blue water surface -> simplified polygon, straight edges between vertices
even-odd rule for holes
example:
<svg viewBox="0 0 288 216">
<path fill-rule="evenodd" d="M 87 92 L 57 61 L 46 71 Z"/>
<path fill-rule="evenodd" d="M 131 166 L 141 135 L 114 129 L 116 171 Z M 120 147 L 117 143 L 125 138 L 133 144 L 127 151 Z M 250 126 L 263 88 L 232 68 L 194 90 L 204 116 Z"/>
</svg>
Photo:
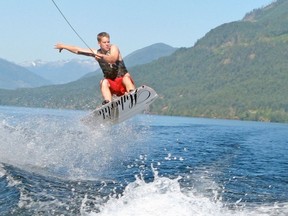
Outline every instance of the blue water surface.
<svg viewBox="0 0 288 216">
<path fill-rule="evenodd" d="M 89 128 L 82 123 L 80 119 L 88 113 L 81 111 L 4 107 L 0 107 L 0 215 L 145 215 L 288 215 L 288 124 L 211 119 L 163 116 L 139 115 L 123 123 L 110 127 Z"/>
</svg>

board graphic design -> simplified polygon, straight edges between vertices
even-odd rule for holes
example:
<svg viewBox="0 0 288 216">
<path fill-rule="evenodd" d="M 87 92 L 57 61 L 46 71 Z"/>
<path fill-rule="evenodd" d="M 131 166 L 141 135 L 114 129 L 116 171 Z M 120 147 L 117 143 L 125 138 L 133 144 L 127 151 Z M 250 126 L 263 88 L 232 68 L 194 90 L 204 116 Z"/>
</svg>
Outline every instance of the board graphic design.
<svg viewBox="0 0 288 216">
<path fill-rule="evenodd" d="M 131 93 L 118 97 L 113 98 L 112 102 L 106 104 L 97 108 L 84 118 L 81 120 L 86 124 L 91 126 L 95 126 L 103 124 L 114 124 L 122 122 L 132 117 L 137 114 L 144 112 L 149 106 L 149 105 L 153 103 L 158 96 L 153 88 L 143 85 L 136 89 Z"/>
</svg>

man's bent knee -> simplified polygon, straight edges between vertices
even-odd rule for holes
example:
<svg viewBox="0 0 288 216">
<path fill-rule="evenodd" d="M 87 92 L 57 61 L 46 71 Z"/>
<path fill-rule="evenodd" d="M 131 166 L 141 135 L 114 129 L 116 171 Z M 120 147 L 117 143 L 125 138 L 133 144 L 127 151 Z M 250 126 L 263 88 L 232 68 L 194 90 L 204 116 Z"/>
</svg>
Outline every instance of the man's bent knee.
<svg viewBox="0 0 288 216">
<path fill-rule="evenodd" d="M 102 79 L 100 82 L 100 86 L 101 88 L 104 87 L 110 87 L 109 81 L 106 79 Z"/>
</svg>

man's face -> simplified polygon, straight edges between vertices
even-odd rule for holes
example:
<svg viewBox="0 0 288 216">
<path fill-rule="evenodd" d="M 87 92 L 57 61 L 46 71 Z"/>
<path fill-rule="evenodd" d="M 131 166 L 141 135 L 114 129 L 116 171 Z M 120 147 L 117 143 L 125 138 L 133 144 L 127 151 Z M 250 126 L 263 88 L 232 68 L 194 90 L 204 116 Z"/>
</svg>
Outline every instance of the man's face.
<svg viewBox="0 0 288 216">
<path fill-rule="evenodd" d="M 98 43 L 101 49 L 106 52 L 110 50 L 110 45 L 111 47 L 110 43 L 110 39 L 107 37 L 102 37 L 100 42 Z"/>
</svg>

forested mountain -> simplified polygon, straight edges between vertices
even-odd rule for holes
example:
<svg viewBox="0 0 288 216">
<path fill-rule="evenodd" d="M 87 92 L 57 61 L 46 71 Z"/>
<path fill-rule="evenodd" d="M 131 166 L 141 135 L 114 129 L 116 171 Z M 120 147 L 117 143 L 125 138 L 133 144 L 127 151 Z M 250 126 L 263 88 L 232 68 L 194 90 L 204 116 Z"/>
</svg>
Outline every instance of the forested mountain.
<svg viewBox="0 0 288 216">
<path fill-rule="evenodd" d="M 288 122 L 288 39 L 288 0 L 279 0 L 266 7 L 255 10 L 247 14 L 243 20 L 222 25 L 210 31 L 192 47 L 179 49 L 171 55 L 146 64 L 128 68 L 138 85 L 146 84 L 154 88 L 160 96 L 151 108 L 151 112 L 160 114 L 193 116 L 219 118 L 242 119 L 281 122 Z M 73 108 L 88 108 L 95 107 L 100 101 L 100 93 L 98 87 L 98 83 L 101 77 L 99 73 L 99 76 L 90 77 L 67 85 L 56 86 L 31 90 L 11 91 L 0 91 L 0 104 Z"/>
<path fill-rule="evenodd" d="M 49 85 L 52 83 L 43 78 L 20 66 L 16 64 L 0 58 L 0 88 L 5 89 L 28 88 L 36 87 L 44 85 Z"/>
</svg>

